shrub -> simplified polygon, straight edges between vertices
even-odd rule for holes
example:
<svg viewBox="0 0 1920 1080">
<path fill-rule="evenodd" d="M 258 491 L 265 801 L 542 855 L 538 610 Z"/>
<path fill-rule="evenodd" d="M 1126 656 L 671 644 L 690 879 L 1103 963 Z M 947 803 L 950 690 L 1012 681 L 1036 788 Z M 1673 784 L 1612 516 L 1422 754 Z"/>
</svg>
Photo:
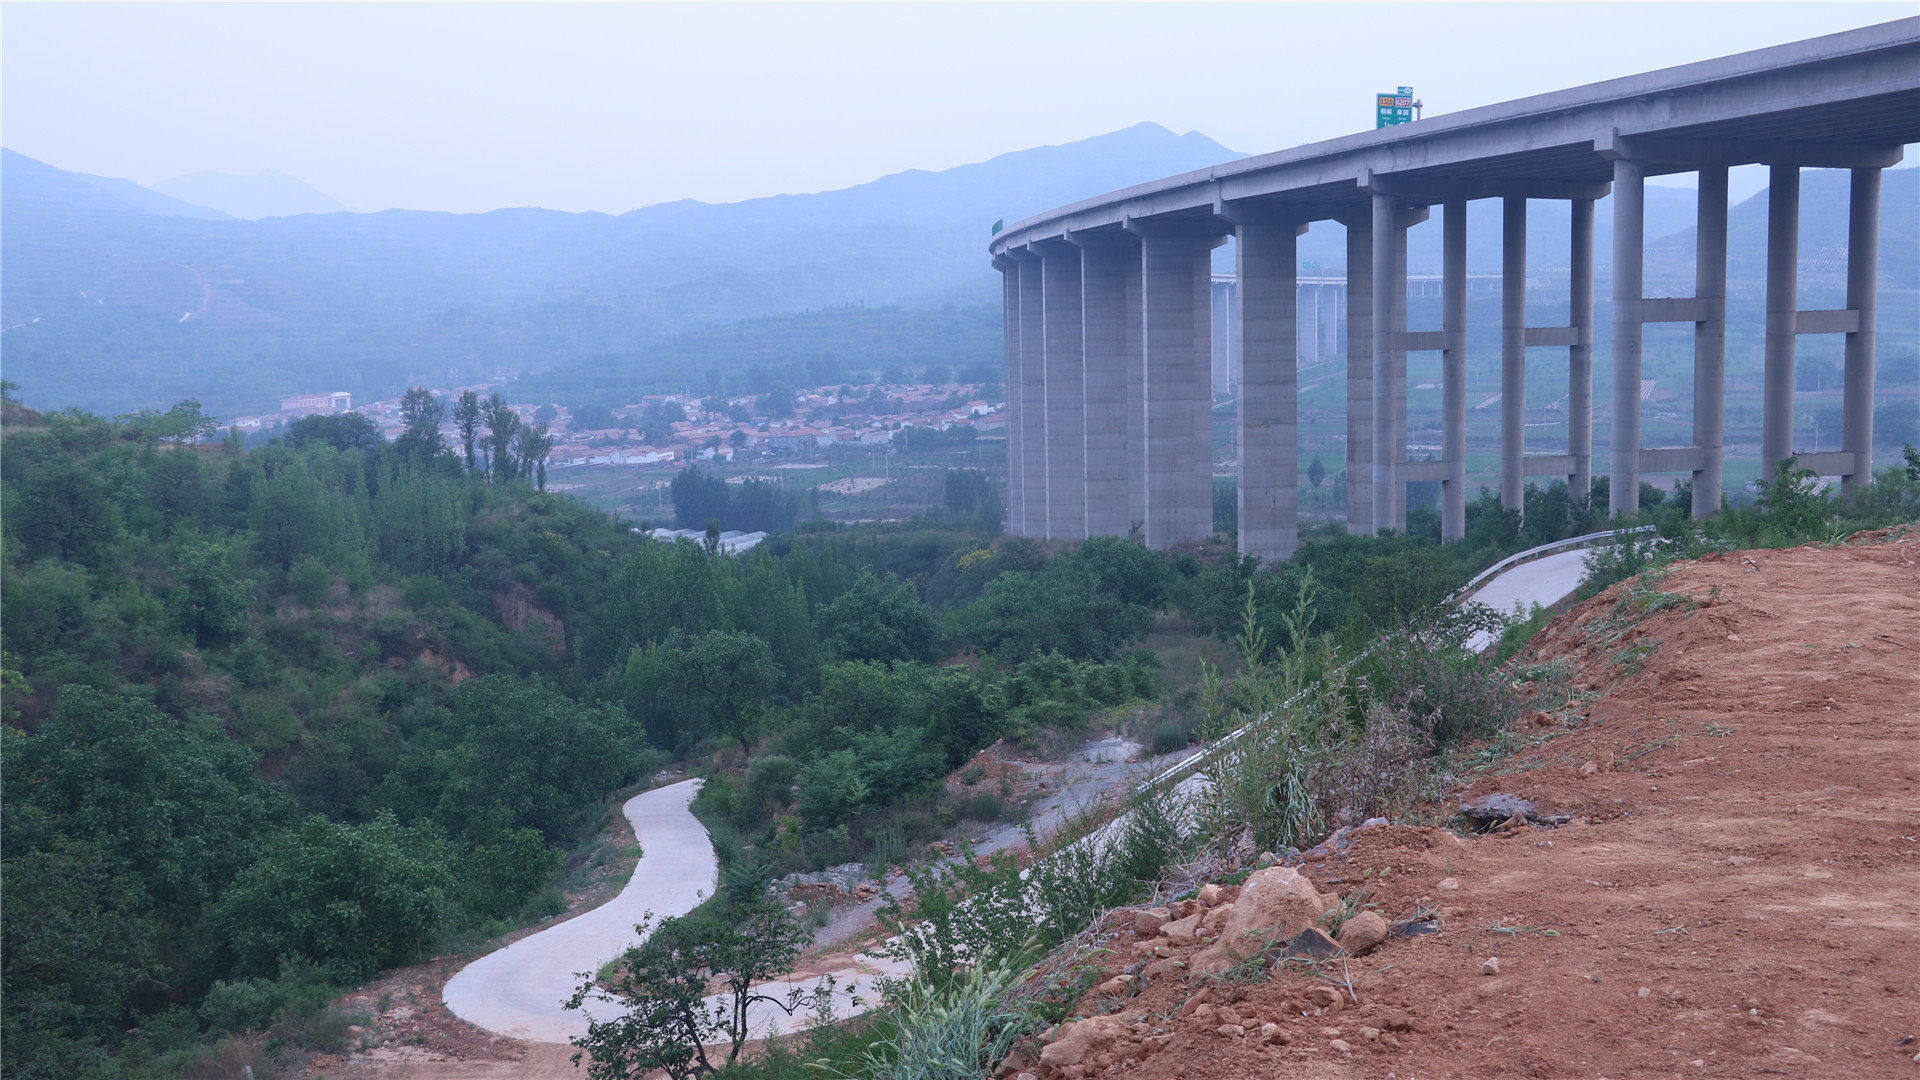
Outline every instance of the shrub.
<svg viewBox="0 0 1920 1080">
<path fill-rule="evenodd" d="M 406 581 L 402 590 L 402 600 L 410 609 L 419 610 L 448 605 L 452 600 L 451 591 L 443 581 L 431 575 L 415 575 Z"/>
<path fill-rule="evenodd" d="M 1158 756 L 1173 753 L 1185 747 L 1188 742 L 1188 734 L 1181 725 L 1172 721 L 1163 721 L 1154 728 L 1151 738 L 1151 755 Z"/>
<path fill-rule="evenodd" d="M 1505 627 L 1501 617 L 1487 608 L 1474 604 L 1465 609 L 1445 609 L 1419 624 L 1382 635 L 1365 657 L 1355 663 L 1349 693 L 1350 715 L 1361 724 L 1375 701 L 1404 716 L 1417 734 L 1432 748 L 1444 748 L 1459 741 L 1499 730 L 1518 718 L 1522 705 L 1492 653 L 1469 650 L 1467 642 L 1480 632 L 1500 633 Z"/>
<path fill-rule="evenodd" d="M 997 821 L 1004 811 L 1004 802 L 997 793 L 989 791 L 975 792 L 967 802 L 967 816 L 975 821 L 984 822 Z"/>
<path fill-rule="evenodd" d="M 288 591 L 301 603 L 309 607 L 317 607 L 323 602 L 333 583 L 334 575 L 325 565 L 310 557 L 303 559 L 287 573 Z"/>
<path fill-rule="evenodd" d="M 747 770 L 742 801 L 744 805 L 756 814 L 763 814 L 775 807 L 788 807 L 794 800 L 794 785 L 800 776 L 801 764 L 794 758 L 776 754 L 770 754 L 752 759 Z"/>
<path fill-rule="evenodd" d="M 861 763 L 851 749 L 844 749 L 824 756 L 806 768 L 801 775 L 798 807 L 803 818 L 810 825 L 819 829 L 844 820 L 861 809 L 867 803 L 868 787 L 862 776 Z"/>
<path fill-rule="evenodd" d="M 956 981 L 940 984 L 915 979 L 899 984 L 891 998 L 892 1007 L 877 1021 L 871 1042 L 852 1073 L 830 1072 L 843 1080 L 972 1080 L 985 1074 L 1005 1056 L 1014 1039 L 1030 1024 L 1024 1012 L 1007 1003 L 1021 980 L 1018 969 L 1004 964 L 993 967 L 976 966 Z"/>
<path fill-rule="evenodd" d="M 261 978 L 242 978 L 231 982 L 216 981 L 199 1008 L 200 1015 L 212 1032 L 243 1032 L 263 1029 L 285 998 L 275 981 Z"/>
</svg>

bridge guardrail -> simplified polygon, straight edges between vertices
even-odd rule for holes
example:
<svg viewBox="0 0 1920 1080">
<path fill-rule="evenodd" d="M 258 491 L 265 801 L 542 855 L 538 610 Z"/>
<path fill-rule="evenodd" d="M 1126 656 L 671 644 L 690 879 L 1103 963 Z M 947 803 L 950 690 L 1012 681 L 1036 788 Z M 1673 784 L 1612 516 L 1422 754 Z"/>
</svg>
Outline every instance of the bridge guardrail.
<svg viewBox="0 0 1920 1080">
<path fill-rule="evenodd" d="M 1445 602 L 1456 605 L 1469 597 L 1485 582 L 1518 565 L 1561 552 L 1589 546 L 1621 536 L 1653 531 L 1654 525 L 1644 525 L 1626 529 L 1606 530 L 1565 539 L 1522 551 L 1502 559 L 1481 572 L 1450 595 Z"/>
</svg>

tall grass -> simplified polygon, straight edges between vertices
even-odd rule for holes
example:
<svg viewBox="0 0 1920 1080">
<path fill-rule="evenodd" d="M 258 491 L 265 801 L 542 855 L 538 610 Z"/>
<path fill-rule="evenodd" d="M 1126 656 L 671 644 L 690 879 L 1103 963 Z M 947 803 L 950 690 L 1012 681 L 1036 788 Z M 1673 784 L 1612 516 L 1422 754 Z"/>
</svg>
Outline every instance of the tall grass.
<svg viewBox="0 0 1920 1080">
<path fill-rule="evenodd" d="M 819 1074 L 851 1080 L 975 1080 L 1005 1056 L 1013 1041 L 1029 1027 L 1027 1012 L 1009 1001 L 1009 992 L 1021 982 L 1016 968 L 1005 964 L 974 967 L 962 977 L 942 984 L 912 979 L 897 985 L 890 1010 L 874 1020 L 870 1042 L 854 1061 L 850 1073 L 834 1063 L 823 1063 Z"/>
</svg>

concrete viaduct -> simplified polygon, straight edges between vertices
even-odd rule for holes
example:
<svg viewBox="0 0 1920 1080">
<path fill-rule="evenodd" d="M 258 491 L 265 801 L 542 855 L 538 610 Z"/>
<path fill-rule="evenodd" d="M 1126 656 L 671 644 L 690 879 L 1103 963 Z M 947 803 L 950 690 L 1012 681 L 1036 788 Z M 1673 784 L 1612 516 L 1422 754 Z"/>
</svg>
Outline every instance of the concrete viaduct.
<svg viewBox="0 0 1920 1080">
<path fill-rule="evenodd" d="M 1223 311 L 1238 387 L 1239 550 L 1272 562 L 1297 548 L 1297 373 L 1303 342 L 1302 297 L 1315 324 L 1342 317 L 1344 333 L 1314 332 L 1313 349 L 1346 344 L 1348 527 L 1358 533 L 1404 526 L 1408 481 L 1440 481 L 1443 538 L 1465 533 L 1466 203 L 1497 197 L 1503 204 L 1501 503 L 1519 509 L 1527 477 L 1564 477 L 1580 493 L 1593 478 L 1594 202 L 1613 195 L 1611 512 L 1634 513 L 1642 472 L 1692 472 L 1695 514 L 1717 511 L 1722 484 L 1728 167 L 1756 163 L 1770 166 L 1762 450 L 1767 466 L 1791 453 L 1796 335 L 1845 333 L 1842 451 L 1801 456 L 1806 466 L 1855 486 L 1870 481 L 1880 174 L 1920 137 L 1920 17 L 1335 138 L 1140 185 L 1027 218 L 996 235 L 989 248 L 1004 283 L 1011 532 L 1062 540 L 1143 530 L 1148 545 L 1162 548 L 1211 535 L 1214 312 Z M 1797 311 L 1799 177 L 1803 167 L 1851 169 L 1846 308 Z M 1649 175 L 1699 172 L 1696 295 L 1682 298 L 1643 297 L 1644 181 Z M 1652 321 L 1694 325 L 1693 445 L 1641 447 L 1641 326 Z M 1526 326 L 1526 200 L 1571 201 L 1571 324 Z M 1569 454 L 1527 456 L 1524 443 L 1524 360 L 1528 347 L 1565 347 L 1569 374 Z M 1442 327 L 1415 331 L 1407 327 L 1407 231 L 1437 205 L 1443 211 Z M 1442 353 L 1442 451 L 1438 461 L 1407 461 L 1406 354 L 1417 349 Z M 1345 302 L 1327 302 L 1297 276 L 1297 236 L 1326 219 L 1346 225 Z M 1211 252 L 1233 236 L 1237 261 L 1232 303 L 1216 302 Z"/>
</svg>

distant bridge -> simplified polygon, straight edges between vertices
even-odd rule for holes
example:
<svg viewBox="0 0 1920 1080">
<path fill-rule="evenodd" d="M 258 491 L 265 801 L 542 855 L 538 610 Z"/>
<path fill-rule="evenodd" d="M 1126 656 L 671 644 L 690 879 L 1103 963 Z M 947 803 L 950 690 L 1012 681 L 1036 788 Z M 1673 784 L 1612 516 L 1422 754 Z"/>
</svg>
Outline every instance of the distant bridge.
<svg viewBox="0 0 1920 1080">
<path fill-rule="evenodd" d="M 1594 200 L 1613 195 L 1611 511 L 1634 512 L 1641 472 L 1692 472 L 1695 514 L 1715 512 L 1722 488 L 1728 167 L 1770 165 L 1762 465 L 1791 454 L 1796 335 L 1846 334 L 1841 451 L 1801 455 L 1805 465 L 1856 486 L 1870 480 L 1880 177 L 1920 135 L 1920 17 L 1417 121 L 1237 161 L 1108 194 L 1021 221 L 995 236 L 989 249 L 1005 283 L 1010 528 L 1019 535 L 1071 539 L 1126 532 L 1138 521 L 1155 548 L 1210 535 L 1214 311 L 1229 322 L 1226 349 L 1237 356 L 1240 551 L 1272 560 L 1297 547 L 1297 369 L 1302 355 L 1303 294 L 1312 302 L 1308 321 L 1342 328 L 1313 331 L 1313 351 L 1346 349 L 1348 526 L 1359 533 L 1404 525 L 1408 481 L 1439 481 L 1444 538 L 1465 535 L 1466 203 L 1479 198 L 1503 200 L 1501 502 L 1519 510 L 1528 476 L 1558 476 L 1583 493 L 1593 478 Z M 1852 170 L 1845 308 L 1797 310 L 1799 171 L 1806 166 Z M 1648 175 L 1699 172 L 1696 287 L 1691 298 L 1643 297 L 1644 183 Z M 1695 334 L 1694 432 L 1691 446 L 1641 447 L 1641 327 L 1656 322 L 1692 323 Z M 1528 198 L 1572 203 L 1570 325 L 1527 327 L 1525 226 Z M 1548 346 L 1568 349 L 1569 453 L 1527 456 L 1524 445 L 1525 349 Z M 1407 327 L 1406 229 L 1443 207 L 1442 328 L 1416 331 Z M 1406 353 L 1425 349 L 1442 353 L 1441 460 L 1407 461 Z M 1297 275 L 1297 236 L 1320 219 L 1347 226 L 1347 275 L 1332 302 Z M 1231 303 L 1214 302 L 1211 251 L 1234 236 L 1238 263 Z"/>
</svg>

